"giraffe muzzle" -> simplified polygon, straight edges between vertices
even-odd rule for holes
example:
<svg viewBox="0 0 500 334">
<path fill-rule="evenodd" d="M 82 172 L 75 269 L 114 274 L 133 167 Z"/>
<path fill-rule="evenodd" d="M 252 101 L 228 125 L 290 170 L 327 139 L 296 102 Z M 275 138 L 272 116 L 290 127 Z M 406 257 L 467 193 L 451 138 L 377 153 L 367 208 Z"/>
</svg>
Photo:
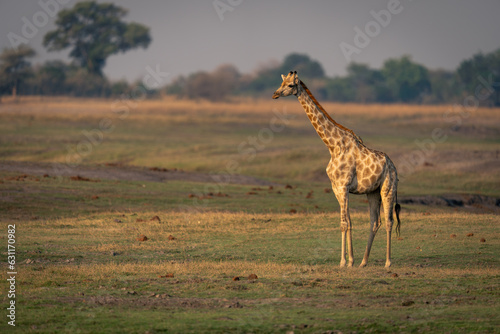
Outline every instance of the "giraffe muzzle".
<svg viewBox="0 0 500 334">
<path fill-rule="evenodd" d="M 280 97 L 280 94 L 278 92 L 274 92 L 273 96 L 271 97 L 274 99 L 276 99 Z"/>
</svg>

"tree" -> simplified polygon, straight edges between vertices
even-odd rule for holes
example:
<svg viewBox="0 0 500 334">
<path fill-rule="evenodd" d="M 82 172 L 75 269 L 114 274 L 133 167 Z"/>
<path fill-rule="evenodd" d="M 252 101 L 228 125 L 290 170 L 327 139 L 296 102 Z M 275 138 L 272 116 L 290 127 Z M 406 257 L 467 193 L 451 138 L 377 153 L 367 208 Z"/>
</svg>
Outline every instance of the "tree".
<svg viewBox="0 0 500 334">
<path fill-rule="evenodd" d="M 351 81 L 348 77 L 341 77 L 337 76 L 332 79 L 327 80 L 326 87 L 325 86 L 326 92 L 326 98 L 330 100 L 341 102 L 354 102 L 356 97 L 356 92 L 354 87 Z"/>
<path fill-rule="evenodd" d="M 429 79 L 428 70 L 423 66 L 412 61 L 410 56 L 404 56 L 398 59 L 389 59 L 385 61 L 382 69 L 382 73 L 385 79 L 387 86 L 392 93 L 392 96 L 398 100 L 404 102 L 416 102 L 423 94 L 430 93 L 431 87 Z"/>
<path fill-rule="evenodd" d="M 476 54 L 470 59 L 464 60 L 459 66 L 457 70 L 457 74 L 460 82 L 464 88 L 465 92 L 476 97 L 480 101 L 485 101 L 496 106 L 500 106 L 500 49 L 487 54 L 480 53 Z"/>
<path fill-rule="evenodd" d="M 323 78 L 325 75 L 322 65 L 318 61 L 311 60 L 309 56 L 305 54 L 291 53 L 285 57 L 281 69 L 282 74 L 286 74 L 290 71 L 298 71 L 299 77 L 307 79 Z"/>
<path fill-rule="evenodd" d="M 198 72 L 188 77 L 184 85 L 185 96 L 196 99 L 199 98 L 207 99 L 213 101 L 220 101 L 225 99 L 229 94 L 234 93 L 238 86 L 238 82 L 240 75 L 237 69 L 232 65 L 225 64 L 220 66 L 210 73 L 206 72 Z"/>
<path fill-rule="evenodd" d="M 291 71 L 297 71 L 300 78 L 307 82 L 310 89 L 316 85 L 312 81 L 315 79 L 324 79 L 325 75 L 322 65 L 305 54 L 291 53 L 286 56 L 281 64 L 279 63 L 273 63 L 257 70 L 252 79 L 247 77 L 247 81 L 242 87 L 255 94 L 264 94 L 269 95 L 269 91 L 276 88 L 276 87 L 281 81 L 281 74 L 286 74 Z"/>
<path fill-rule="evenodd" d="M 441 69 L 435 70 L 429 70 L 429 80 L 431 84 L 432 90 L 432 94 L 427 97 L 425 102 L 437 104 L 438 103 L 450 103 L 455 100 L 460 96 L 461 91 L 457 76 L 455 72 Z"/>
<path fill-rule="evenodd" d="M 61 10 L 58 14 L 56 22 L 57 29 L 49 32 L 44 37 L 43 45 L 50 51 L 57 51 L 72 47 L 70 56 L 80 63 L 90 73 L 102 76 L 102 69 L 105 65 L 107 58 L 111 55 L 130 50 L 138 47 L 147 48 L 151 41 L 148 27 L 137 23 L 127 23 L 120 20 L 127 14 L 127 10 L 110 3 L 104 3 L 100 4 L 94 1 L 78 2 L 72 9 Z"/>
<path fill-rule="evenodd" d="M 35 56 L 35 51 L 26 45 L 22 45 L 17 48 L 5 49 L 0 56 L 0 68 L 1 80 L 0 85 L 4 86 L 6 90 L 10 91 L 13 97 L 16 97 L 19 86 L 31 73 L 31 64 L 25 59 Z"/>
<path fill-rule="evenodd" d="M 378 70 L 371 69 L 368 65 L 359 63 L 351 62 L 347 68 L 348 77 L 356 91 L 356 95 L 355 100 L 359 102 L 366 103 L 378 101 L 385 101 L 387 97 L 383 93 L 383 88 L 385 84 L 384 78 L 381 72 Z"/>
<path fill-rule="evenodd" d="M 110 95 L 110 85 L 106 78 L 94 73 L 90 73 L 83 68 L 73 68 L 69 72 L 65 81 L 67 92 L 66 94 L 73 96 L 81 97 L 88 96 L 93 96 L 104 97 Z"/>
<path fill-rule="evenodd" d="M 43 95 L 62 95 L 67 93 L 67 88 L 65 85 L 67 78 L 67 73 L 69 70 L 68 65 L 58 59 L 53 61 L 49 61 L 39 67 L 37 71 L 35 71 L 34 82 L 37 87 L 36 92 Z"/>
</svg>

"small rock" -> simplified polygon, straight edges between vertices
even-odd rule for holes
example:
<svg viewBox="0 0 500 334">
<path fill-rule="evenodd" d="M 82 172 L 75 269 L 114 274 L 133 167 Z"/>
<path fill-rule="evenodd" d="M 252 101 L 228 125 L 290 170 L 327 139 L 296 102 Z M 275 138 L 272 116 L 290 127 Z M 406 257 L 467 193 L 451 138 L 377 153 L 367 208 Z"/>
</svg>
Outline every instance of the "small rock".
<svg viewBox="0 0 500 334">
<path fill-rule="evenodd" d="M 456 234 L 451 234 L 450 237 L 452 238 L 456 238 L 457 237 Z"/>
<path fill-rule="evenodd" d="M 157 216 L 155 216 L 151 218 L 150 221 L 154 221 L 161 222 L 160 218 Z"/>
<path fill-rule="evenodd" d="M 236 276 L 231 279 L 234 281 L 238 281 L 241 279 L 237 276 Z"/>
<path fill-rule="evenodd" d="M 471 237 L 474 236 L 474 233 L 469 233 L 468 232 L 467 237 Z"/>
<path fill-rule="evenodd" d="M 168 240 L 177 240 L 177 238 L 171 235 L 169 235 L 168 238 Z"/>
<path fill-rule="evenodd" d="M 137 292 L 135 291 L 127 291 L 127 294 L 132 295 L 137 295 Z"/>
<path fill-rule="evenodd" d="M 144 235 L 142 234 L 135 240 L 140 241 L 146 241 L 149 239 Z"/>
<path fill-rule="evenodd" d="M 486 241 L 486 239 L 485 238 L 481 238 L 480 241 L 481 243 L 485 243 Z"/>
<path fill-rule="evenodd" d="M 397 273 L 394 273 L 390 276 L 396 278 L 399 276 Z"/>
</svg>

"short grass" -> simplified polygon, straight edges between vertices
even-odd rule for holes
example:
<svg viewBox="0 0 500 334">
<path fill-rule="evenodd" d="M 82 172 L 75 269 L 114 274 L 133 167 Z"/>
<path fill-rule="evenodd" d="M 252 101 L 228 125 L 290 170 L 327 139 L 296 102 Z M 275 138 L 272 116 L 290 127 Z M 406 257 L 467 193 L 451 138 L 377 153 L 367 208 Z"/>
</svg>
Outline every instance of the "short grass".
<svg viewBox="0 0 500 334">
<path fill-rule="evenodd" d="M 170 100 L 144 101 L 130 107 L 127 114 L 114 108 L 113 100 L 44 99 L 0 104 L 0 159 L 85 165 L 111 163 L 172 168 L 211 173 L 239 173 L 273 181 L 273 187 L 203 182 L 74 181 L 67 177 L 32 175 L 20 178 L 17 172 L 0 172 L 0 239 L 3 243 L 1 270 L 7 274 L 6 253 L 8 225 L 16 225 L 16 331 L 26 333 L 228 333 L 249 333 L 400 332 L 489 333 L 499 331 L 500 251 L 498 215 L 487 211 L 403 205 L 401 237 L 393 236 L 393 265 L 388 272 L 385 268 L 385 230 L 378 231 L 367 268 L 339 268 L 340 254 L 339 208 L 323 172 L 330 157 L 295 101 L 249 101 L 214 104 Z M 456 128 L 442 118 L 448 107 L 396 106 L 371 106 L 324 104 L 337 121 L 356 130 L 370 147 L 386 151 L 397 164 L 405 161 L 402 157 L 416 149 L 415 139 L 426 140 L 437 126 L 446 130 L 450 138 L 436 146 L 434 153 L 460 152 L 494 161 L 498 143 L 498 109 L 479 109 Z M 498 175 L 486 169 L 441 168 L 430 154 L 427 163 L 400 177 L 401 195 L 438 195 L 450 193 L 466 193 L 500 196 Z M 356 264 L 360 263 L 368 234 L 368 210 L 365 196 L 351 196 L 350 203 Z M 283 127 L 277 127 L 273 108 L 286 115 Z M 6 279 L 1 287 L 3 306 L 9 302 Z M 12 331 L 3 312 L 0 333 Z M 115 126 L 100 137 L 96 132 L 102 124 Z M 206 197 L 210 192 L 228 195 Z M 139 241 L 142 234 L 149 240 Z M 249 280 L 251 273 L 259 278 Z"/>
<path fill-rule="evenodd" d="M 384 268 L 385 232 L 379 231 L 368 268 L 338 269 L 340 247 L 337 214 L 326 213 L 290 214 L 209 212 L 190 214 L 148 209 L 137 212 L 103 212 L 56 219 L 4 220 L 1 228 L 5 231 L 8 224 L 16 224 L 17 256 L 17 327 L 33 332 L 129 333 L 162 332 L 284 332 L 288 330 L 316 333 L 330 330 L 386 332 L 495 332 L 500 324 L 497 315 L 499 307 L 499 238 L 498 217 L 490 214 L 464 214 L 460 212 L 406 213 L 403 219 L 403 236 L 393 239 L 393 266 L 388 272 Z M 353 213 L 355 257 L 359 263 L 368 231 L 367 214 Z M 137 241 L 140 234 L 147 236 L 148 241 Z M 250 274 L 257 274 L 258 280 L 247 280 Z M 161 221 L 149 219 L 157 215 Z M 8 329 L 4 321 L 0 327 Z"/>
</svg>

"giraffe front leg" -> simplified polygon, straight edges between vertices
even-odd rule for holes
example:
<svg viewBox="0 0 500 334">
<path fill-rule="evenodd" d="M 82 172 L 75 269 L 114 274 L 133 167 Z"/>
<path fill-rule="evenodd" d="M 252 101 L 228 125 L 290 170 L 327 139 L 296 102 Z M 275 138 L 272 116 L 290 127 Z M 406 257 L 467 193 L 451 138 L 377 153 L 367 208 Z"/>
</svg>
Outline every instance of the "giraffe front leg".
<svg viewBox="0 0 500 334">
<path fill-rule="evenodd" d="M 354 262 L 352 242 L 352 237 L 351 230 L 352 230 L 349 212 L 348 205 L 348 194 L 346 190 L 345 192 L 339 193 L 336 194 L 338 200 L 341 207 L 341 237 L 342 239 L 340 268 L 346 265 L 351 268 Z M 347 263 L 346 257 L 346 253 L 348 253 L 349 258 Z"/>
<path fill-rule="evenodd" d="M 349 258 L 348 267 L 352 267 L 354 263 L 354 258 L 352 240 L 352 229 L 349 214 L 348 217 L 348 222 L 347 235 L 346 237 L 347 241 L 347 245 L 349 256 Z"/>
<path fill-rule="evenodd" d="M 347 226 L 344 226 L 342 222 L 341 223 L 341 256 L 340 267 L 345 267 L 346 263 L 346 238 Z"/>
</svg>

